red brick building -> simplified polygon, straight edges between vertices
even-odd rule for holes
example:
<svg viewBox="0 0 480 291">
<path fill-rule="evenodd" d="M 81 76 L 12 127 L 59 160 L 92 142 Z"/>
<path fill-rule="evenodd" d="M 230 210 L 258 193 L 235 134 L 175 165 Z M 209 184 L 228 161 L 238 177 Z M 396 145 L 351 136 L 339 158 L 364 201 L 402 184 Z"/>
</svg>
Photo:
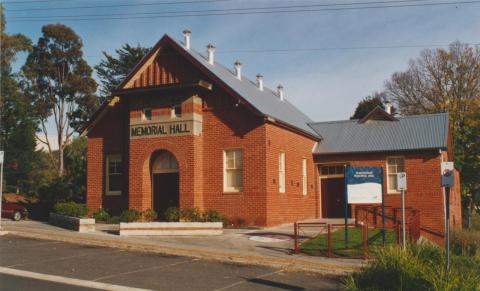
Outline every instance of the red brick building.
<svg viewBox="0 0 480 291">
<path fill-rule="evenodd" d="M 269 226 L 309 218 L 338 217 L 342 190 L 340 186 L 343 175 L 341 170 L 344 165 L 381 166 L 385 168 L 385 200 L 388 205 L 398 205 L 399 195 L 390 190 L 388 175 L 394 175 L 388 169 L 405 170 L 410 178 L 406 205 L 421 210 L 422 224 L 438 231 L 443 231 L 443 203 L 440 182 L 440 161 L 452 160 L 451 146 L 448 142 L 448 117 L 444 114 L 424 116 L 417 120 L 422 126 L 413 126 L 412 117 L 396 118 L 382 110 L 376 110 L 364 120 L 332 123 L 315 123 L 286 100 L 281 85 L 275 92 L 263 86 L 263 77 L 258 75 L 255 83 L 241 75 L 241 64 L 237 61 L 231 70 L 214 61 L 214 46 L 208 45 L 206 57 L 190 48 L 189 32 L 182 44 L 165 35 L 140 62 L 112 95 L 92 117 L 84 132 L 88 137 L 87 206 L 93 210 L 103 207 L 114 213 L 130 208 L 140 210 L 153 209 L 161 214 L 169 207 L 197 207 L 203 210 L 215 209 L 232 219 L 243 219 L 250 225 Z M 460 224 L 459 191 L 454 191 L 452 202 L 454 224 Z M 409 126 L 402 137 L 410 141 L 398 147 L 391 139 L 405 123 Z M 354 136 L 359 128 L 370 128 L 368 137 Z M 347 123 L 356 125 L 350 131 L 330 125 Z M 424 145 L 425 134 L 430 137 Z M 389 126 L 392 131 L 384 135 Z M 390 139 L 390 144 L 383 141 Z"/>
</svg>

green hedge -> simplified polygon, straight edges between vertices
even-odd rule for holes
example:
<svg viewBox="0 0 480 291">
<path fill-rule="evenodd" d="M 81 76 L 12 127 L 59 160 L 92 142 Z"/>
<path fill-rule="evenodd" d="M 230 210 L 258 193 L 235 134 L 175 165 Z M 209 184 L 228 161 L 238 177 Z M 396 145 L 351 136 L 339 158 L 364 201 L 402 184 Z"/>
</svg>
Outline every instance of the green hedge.
<svg viewBox="0 0 480 291">
<path fill-rule="evenodd" d="M 86 217 L 88 213 L 88 211 L 87 207 L 83 204 L 81 204 L 73 202 L 59 202 L 54 205 L 54 212 L 61 215 L 76 217 L 81 218 Z"/>
<path fill-rule="evenodd" d="M 165 211 L 164 216 L 165 220 L 171 222 L 179 221 L 192 222 L 223 222 L 226 217 L 219 212 L 215 210 L 208 210 L 203 212 L 198 208 L 185 208 L 179 209 L 176 207 L 170 207 Z"/>
</svg>

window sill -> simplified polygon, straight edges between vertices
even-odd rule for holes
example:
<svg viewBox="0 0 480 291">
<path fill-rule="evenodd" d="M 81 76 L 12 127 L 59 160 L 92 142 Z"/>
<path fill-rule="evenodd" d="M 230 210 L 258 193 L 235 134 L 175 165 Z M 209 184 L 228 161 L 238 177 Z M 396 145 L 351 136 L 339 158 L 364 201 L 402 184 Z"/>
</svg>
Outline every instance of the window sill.
<svg viewBox="0 0 480 291">
<path fill-rule="evenodd" d="M 400 192 L 394 191 L 396 192 L 387 192 L 387 195 L 398 195 L 402 193 Z"/>
<path fill-rule="evenodd" d="M 121 196 L 122 194 L 122 192 L 120 191 L 118 192 L 107 192 L 106 191 L 105 196 L 110 196 L 114 197 L 117 196 Z"/>
<path fill-rule="evenodd" d="M 243 190 L 224 190 L 223 193 L 225 195 L 243 194 Z"/>
</svg>

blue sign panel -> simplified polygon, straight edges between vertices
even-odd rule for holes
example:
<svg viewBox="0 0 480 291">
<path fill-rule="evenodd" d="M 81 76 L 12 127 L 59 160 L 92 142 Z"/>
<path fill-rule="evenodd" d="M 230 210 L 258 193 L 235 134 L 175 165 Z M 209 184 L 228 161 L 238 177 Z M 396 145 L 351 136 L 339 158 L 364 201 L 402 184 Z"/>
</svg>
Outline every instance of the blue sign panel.
<svg viewBox="0 0 480 291">
<path fill-rule="evenodd" d="M 345 176 L 347 189 L 347 203 L 352 204 L 359 204 L 382 203 L 383 167 L 347 167 Z"/>
</svg>

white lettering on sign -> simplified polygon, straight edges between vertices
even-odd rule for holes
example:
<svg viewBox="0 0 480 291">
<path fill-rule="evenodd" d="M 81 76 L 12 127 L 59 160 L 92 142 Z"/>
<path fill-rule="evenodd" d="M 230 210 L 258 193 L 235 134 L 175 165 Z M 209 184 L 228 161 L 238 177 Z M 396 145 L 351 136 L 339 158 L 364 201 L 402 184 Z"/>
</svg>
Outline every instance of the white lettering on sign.
<svg viewBox="0 0 480 291">
<path fill-rule="evenodd" d="M 177 122 L 150 123 L 148 124 L 136 124 L 130 126 L 130 138 L 154 137 L 177 136 L 186 135 L 197 134 L 194 125 L 194 121 L 190 120 L 185 121 Z"/>
<path fill-rule="evenodd" d="M 369 171 L 370 172 L 355 172 L 354 176 L 355 178 L 359 178 L 374 177 L 374 176 L 373 172 Z"/>
</svg>

